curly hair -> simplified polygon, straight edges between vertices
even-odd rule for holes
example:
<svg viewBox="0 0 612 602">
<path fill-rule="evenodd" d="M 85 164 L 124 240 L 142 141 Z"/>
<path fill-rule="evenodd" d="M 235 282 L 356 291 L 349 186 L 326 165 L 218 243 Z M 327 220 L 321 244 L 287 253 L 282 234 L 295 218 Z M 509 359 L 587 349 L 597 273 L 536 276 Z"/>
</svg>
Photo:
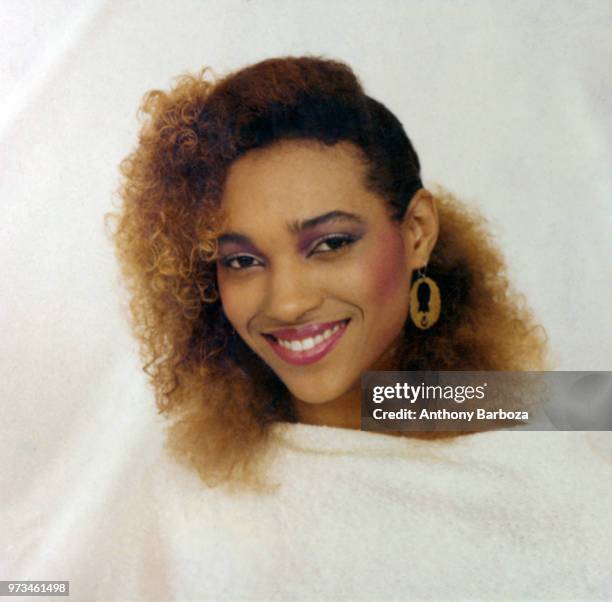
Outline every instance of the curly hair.
<svg viewBox="0 0 612 602">
<path fill-rule="evenodd" d="M 116 224 L 112 236 L 122 276 L 130 297 L 131 326 L 140 346 L 143 368 L 152 382 L 159 411 L 174 419 L 168 433 L 169 448 L 198 471 L 208 485 L 224 482 L 256 483 L 271 424 L 280 421 L 297 421 L 287 388 L 269 367 L 235 334 L 221 307 L 216 278 L 216 238 L 219 232 L 221 199 L 227 170 L 236 159 L 252 149 L 265 147 L 285 139 L 310 139 L 328 145 L 349 141 L 359 149 L 368 167 L 366 186 L 384 198 L 391 219 L 401 220 L 415 192 L 421 187 L 419 160 L 400 122 L 385 106 L 366 95 L 352 70 L 346 64 L 316 57 L 288 57 L 264 61 L 217 79 L 207 70 L 179 78 L 170 92 L 152 91 L 146 95 L 140 111 L 146 116 L 137 147 L 122 163 L 121 207 L 106 216 Z M 522 297 L 511 289 L 503 259 L 488 233 L 485 220 L 442 189 L 436 191 L 441 231 L 428 265 L 428 273 L 439 285 L 443 301 L 442 315 L 434 327 L 423 332 L 406 320 L 403 340 L 395 354 L 396 370 L 520 370 L 544 367 L 547 335 L 535 322 Z"/>
</svg>

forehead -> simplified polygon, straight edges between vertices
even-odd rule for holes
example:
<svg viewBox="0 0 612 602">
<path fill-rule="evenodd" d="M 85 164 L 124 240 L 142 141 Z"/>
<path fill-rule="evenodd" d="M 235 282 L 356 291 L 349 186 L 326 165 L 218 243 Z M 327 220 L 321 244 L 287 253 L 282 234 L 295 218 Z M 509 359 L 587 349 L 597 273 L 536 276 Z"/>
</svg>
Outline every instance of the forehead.
<svg viewBox="0 0 612 602">
<path fill-rule="evenodd" d="M 327 146 L 314 141 L 281 141 L 270 147 L 251 151 L 233 163 L 229 170 L 222 199 L 222 211 L 229 225 L 234 229 L 246 227 L 265 216 L 268 224 L 279 218 L 285 220 L 292 218 L 304 219 L 333 210 L 345 210 L 365 214 L 384 212 L 384 203 L 380 197 L 365 187 L 367 167 L 356 146 L 348 143 L 339 143 L 333 146 Z"/>
</svg>

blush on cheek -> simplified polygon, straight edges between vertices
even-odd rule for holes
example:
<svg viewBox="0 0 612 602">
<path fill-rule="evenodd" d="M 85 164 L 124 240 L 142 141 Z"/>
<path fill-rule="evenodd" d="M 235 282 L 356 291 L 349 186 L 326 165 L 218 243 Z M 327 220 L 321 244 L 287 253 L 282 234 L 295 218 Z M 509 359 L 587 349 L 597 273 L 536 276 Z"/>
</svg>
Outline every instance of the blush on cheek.
<svg viewBox="0 0 612 602">
<path fill-rule="evenodd" d="M 388 232 L 377 245 L 373 253 L 367 259 L 363 270 L 367 273 L 371 297 L 374 302 L 384 306 L 394 299 L 398 291 L 406 286 L 404 279 L 408 277 L 406 273 L 404 248 L 401 237 L 396 232 Z"/>
</svg>

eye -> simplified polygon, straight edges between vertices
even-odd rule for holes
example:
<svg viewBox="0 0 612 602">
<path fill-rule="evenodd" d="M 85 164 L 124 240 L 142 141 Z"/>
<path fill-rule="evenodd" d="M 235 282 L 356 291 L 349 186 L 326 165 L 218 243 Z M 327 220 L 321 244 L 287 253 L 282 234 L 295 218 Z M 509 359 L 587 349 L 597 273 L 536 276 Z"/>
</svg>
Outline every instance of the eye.
<svg viewBox="0 0 612 602">
<path fill-rule="evenodd" d="M 357 236 L 333 234 L 318 241 L 314 247 L 310 254 L 328 253 L 336 251 L 357 241 Z"/>
<path fill-rule="evenodd" d="M 237 255 L 232 255 L 225 258 L 221 261 L 222 266 L 230 269 L 237 270 L 242 270 L 253 267 L 257 267 L 255 266 L 262 263 L 258 259 L 251 255 L 243 254 Z"/>
</svg>

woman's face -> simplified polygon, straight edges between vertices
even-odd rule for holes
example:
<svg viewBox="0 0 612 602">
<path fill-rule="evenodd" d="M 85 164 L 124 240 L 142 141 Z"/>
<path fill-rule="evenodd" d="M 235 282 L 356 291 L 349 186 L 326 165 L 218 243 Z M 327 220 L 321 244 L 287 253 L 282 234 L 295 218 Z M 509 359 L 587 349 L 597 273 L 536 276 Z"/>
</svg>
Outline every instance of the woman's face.
<svg viewBox="0 0 612 602">
<path fill-rule="evenodd" d="M 267 363 L 298 400 L 315 404 L 334 400 L 359 386 L 361 373 L 374 368 L 400 334 L 408 314 L 411 271 L 423 265 L 410 251 L 410 236 L 402 226 L 389 220 L 382 198 L 364 187 L 366 168 L 355 154 L 355 148 L 346 143 L 328 147 L 305 141 L 286 141 L 267 148 L 251 151 L 231 165 L 222 200 L 222 208 L 227 221 L 219 238 L 218 281 L 224 312 L 244 342 Z"/>
</svg>

